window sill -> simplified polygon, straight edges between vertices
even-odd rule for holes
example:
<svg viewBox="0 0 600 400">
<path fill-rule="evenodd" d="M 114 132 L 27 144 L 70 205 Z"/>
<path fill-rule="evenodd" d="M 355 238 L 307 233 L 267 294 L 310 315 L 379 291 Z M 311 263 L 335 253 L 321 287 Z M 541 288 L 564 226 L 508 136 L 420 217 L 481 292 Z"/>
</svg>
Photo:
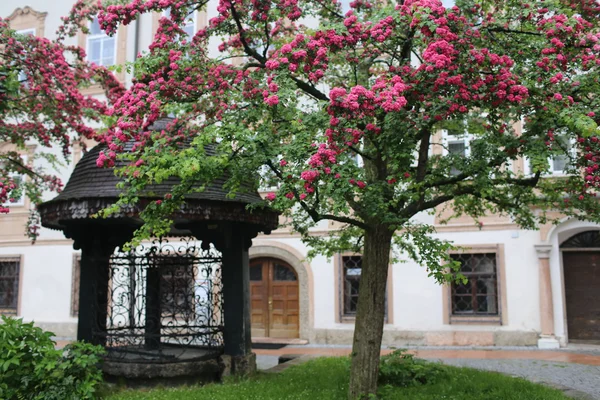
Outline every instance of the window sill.
<svg viewBox="0 0 600 400">
<path fill-rule="evenodd" d="M 451 325 L 502 325 L 502 320 L 500 316 L 450 316 L 449 323 Z"/>
<path fill-rule="evenodd" d="M 343 324 L 354 324 L 356 320 L 356 317 L 354 316 L 343 316 L 336 322 Z M 390 324 L 386 315 L 384 322 L 385 326 L 386 325 Z"/>
</svg>

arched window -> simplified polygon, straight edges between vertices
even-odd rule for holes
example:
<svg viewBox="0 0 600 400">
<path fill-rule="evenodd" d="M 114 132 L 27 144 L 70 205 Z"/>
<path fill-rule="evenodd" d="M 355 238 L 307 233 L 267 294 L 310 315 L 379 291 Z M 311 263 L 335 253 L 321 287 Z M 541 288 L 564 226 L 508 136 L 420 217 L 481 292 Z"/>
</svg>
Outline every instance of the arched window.
<svg viewBox="0 0 600 400">
<path fill-rule="evenodd" d="M 596 230 L 588 231 L 582 232 L 573 236 L 561 244 L 560 249 L 578 248 L 600 248 L 600 231 Z"/>
</svg>

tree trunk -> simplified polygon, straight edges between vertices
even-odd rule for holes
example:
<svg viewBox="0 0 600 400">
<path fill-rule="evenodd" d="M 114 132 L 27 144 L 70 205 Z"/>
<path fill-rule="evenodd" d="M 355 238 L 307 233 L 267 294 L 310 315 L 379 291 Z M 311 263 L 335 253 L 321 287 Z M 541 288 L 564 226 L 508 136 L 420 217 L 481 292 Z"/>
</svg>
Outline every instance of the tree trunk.
<svg viewBox="0 0 600 400">
<path fill-rule="evenodd" d="M 390 258 L 391 242 L 393 232 L 385 226 L 380 225 L 365 231 L 362 270 L 360 281 L 358 302 L 351 360 L 351 370 L 349 390 L 349 400 L 368 398 L 369 394 L 375 394 L 377 390 L 380 351 L 385 317 L 386 285 Z"/>
</svg>

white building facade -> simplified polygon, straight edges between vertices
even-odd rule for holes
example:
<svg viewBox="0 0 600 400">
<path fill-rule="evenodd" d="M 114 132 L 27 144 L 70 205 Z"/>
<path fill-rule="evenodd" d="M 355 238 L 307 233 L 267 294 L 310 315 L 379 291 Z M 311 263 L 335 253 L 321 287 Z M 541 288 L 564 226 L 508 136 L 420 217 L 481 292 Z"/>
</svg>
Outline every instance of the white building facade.
<svg viewBox="0 0 600 400">
<path fill-rule="evenodd" d="M 537 231 L 522 230 L 507 217 L 491 215 L 482 219 L 482 225 L 463 217 L 441 224 L 449 210 L 439 209 L 436 215 L 423 214 L 419 219 L 435 226 L 439 238 L 450 240 L 465 250 L 454 255 L 462 263 L 468 284 L 439 286 L 427 274 L 426 269 L 407 260 L 390 265 L 387 293 L 387 313 L 383 344 L 396 346 L 419 345 L 535 346 L 554 348 L 578 341 L 600 341 L 600 304 L 593 294 L 600 290 L 600 226 L 575 220 L 564 220 L 558 225 L 544 225 Z M 361 258 L 359 254 L 340 254 L 330 259 L 319 257 L 307 261 L 308 250 L 297 234 L 280 228 L 271 234 L 256 237 L 250 250 L 253 336 L 257 338 L 290 339 L 297 338 L 316 344 L 351 344 L 357 289 L 360 284 Z M 44 229 L 34 246 L 24 235 L 30 204 L 26 199 L 12 206 L 9 215 L 0 215 L 0 314 L 17 316 L 50 330 L 62 338 L 76 338 L 79 254 L 61 232 Z M 102 65 L 120 64 L 134 60 L 136 53 L 148 49 L 160 15 L 142 15 L 139 21 L 118 29 L 116 37 L 107 37 L 93 25 L 89 36 L 81 34 L 71 41 L 85 48 L 90 58 Z M 12 27 L 23 32 L 51 38 L 61 22 L 60 17 L 69 13 L 73 1 L 65 0 L 49 3 L 45 0 L 18 0 L 0 3 L 0 16 L 9 19 Z M 207 11 L 195 13 L 190 19 L 190 29 L 200 29 L 217 13 L 213 3 Z M 446 143 L 450 151 L 468 152 L 468 138 L 446 138 L 440 131 L 437 143 Z M 81 150 L 75 148 L 69 165 L 58 173 L 65 183 L 81 155 Z M 312 234 L 328 235 L 335 231 L 335 223 L 323 222 Z M 131 78 L 125 71 L 117 75 L 127 84 Z M 521 161 L 510 167 L 523 170 L 527 166 Z M 442 151 L 440 146 L 433 145 L 431 152 Z M 90 93 L 102 94 L 92 86 Z M 36 145 L 32 143 L 29 149 L 35 153 Z"/>
</svg>

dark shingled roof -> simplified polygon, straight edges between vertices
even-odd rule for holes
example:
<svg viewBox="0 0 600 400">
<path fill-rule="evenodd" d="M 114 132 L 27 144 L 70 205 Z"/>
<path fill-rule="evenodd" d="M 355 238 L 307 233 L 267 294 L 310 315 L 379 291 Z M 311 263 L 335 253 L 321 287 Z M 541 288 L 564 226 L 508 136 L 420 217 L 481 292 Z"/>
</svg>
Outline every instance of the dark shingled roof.
<svg viewBox="0 0 600 400">
<path fill-rule="evenodd" d="M 102 144 L 96 146 L 86 153 L 77 164 L 64 189 L 57 197 L 38 206 L 43 226 L 54 229 L 64 229 L 65 222 L 90 220 L 94 214 L 119 200 L 120 191 L 116 186 L 120 181 L 120 177 L 114 176 L 114 168 L 99 168 L 96 163 L 99 153 L 107 147 Z M 264 203 L 259 194 L 248 186 L 242 188 L 232 197 L 228 196 L 228 190 L 223 188 L 228 176 L 215 180 L 201 192 L 193 192 L 185 196 L 185 204 L 176 216 L 179 220 L 183 219 L 191 221 L 236 221 L 262 226 L 261 230 L 267 232 L 277 227 L 277 213 L 267 208 L 261 208 L 251 211 L 245 209 L 246 205 Z M 161 199 L 171 191 L 172 187 L 180 182 L 178 178 L 172 177 L 158 184 L 149 185 L 146 189 L 146 195 L 140 196 L 139 204 L 129 206 L 120 213 L 112 215 L 109 219 L 115 222 L 120 218 L 137 220 L 141 206 L 155 199 Z M 151 130 L 163 130 L 170 120 L 165 119 L 155 123 Z M 116 167 L 126 166 L 127 161 L 118 161 Z M 207 154 L 214 154 L 211 147 L 206 147 Z M 127 147 L 131 147 L 134 143 L 129 143 Z M 93 219 L 99 223 L 99 219 Z"/>
<path fill-rule="evenodd" d="M 97 145 L 84 155 L 78 163 L 70 177 L 65 189 L 51 202 L 78 199 L 101 198 L 114 198 L 115 200 L 119 197 L 120 191 L 116 186 L 120 181 L 120 177 L 115 176 L 113 168 L 100 168 L 95 164 L 100 152 L 106 149 L 106 145 Z M 219 178 L 206 187 L 204 191 L 186 195 L 186 199 L 208 200 L 249 204 L 258 203 L 263 201 L 259 194 L 248 190 L 237 192 L 234 198 L 227 197 L 228 190 L 222 188 L 227 178 Z M 146 189 L 148 195 L 142 197 L 152 199 L 163 198 L 165 194 L 169 193 L 172 187 L 179 183 L 179 178 L 170 178 L 158 184 L 149 185 Z M 120 167 L 126 165 L 126 161 L 119 161 L 116 166 Z"/>
</svg>

